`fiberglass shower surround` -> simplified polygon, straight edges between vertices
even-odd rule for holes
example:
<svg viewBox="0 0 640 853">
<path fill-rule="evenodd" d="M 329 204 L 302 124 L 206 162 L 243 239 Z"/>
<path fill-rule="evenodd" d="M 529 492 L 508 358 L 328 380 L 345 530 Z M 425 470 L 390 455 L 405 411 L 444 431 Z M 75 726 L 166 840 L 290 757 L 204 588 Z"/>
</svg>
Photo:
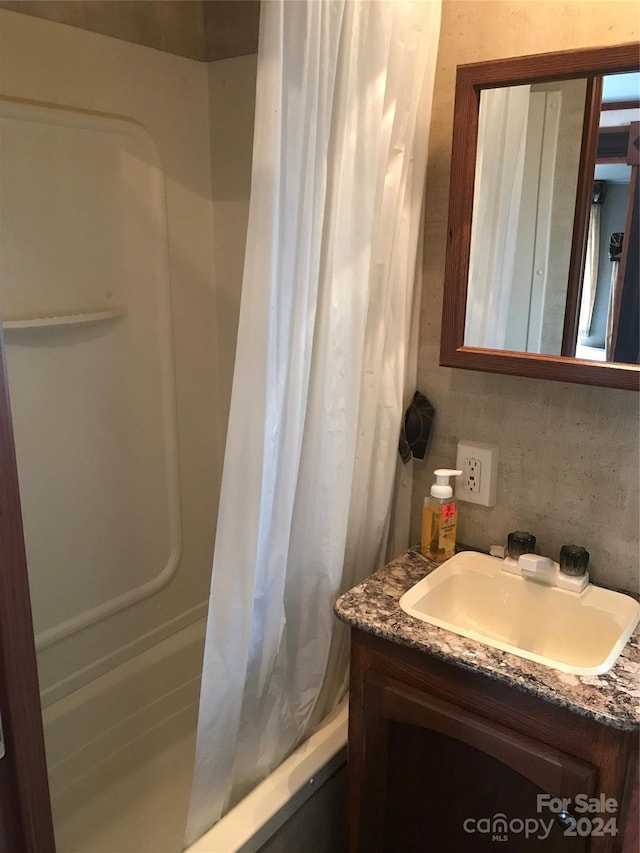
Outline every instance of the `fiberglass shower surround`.
<svg viewBox="0 0 640 853">
<path fill-rule="evenodd" d="M 234 266 L 233 241 L 215 242 L 213 189 L 210 155 L 210 87 L 219 96 L 223 77 L 236 113 L 253 114 L 251 88 L 228 80 L 224 74 L 249 75 L 251 59 L 213 66 L 20 13 L 0 10 L 0 295 L 36 639 L 49 780 L 58 850 L 153 849 L 155 853 L 173 853 L 182 846 L 190 785 L 215 516 L 224 438 L 218 416 L 227 404 L 218 392 L 216 325 L 235 326 L 228 298 L 234 279 L 225 280 L 227 301 L 216 306 L 212 235 L 219 262 Z M 250 167 L 233 152 L 228 153 L 226 183 Z M 173 767 L 170 776 L 156 771 L 163 761 Z"/>
</svg>

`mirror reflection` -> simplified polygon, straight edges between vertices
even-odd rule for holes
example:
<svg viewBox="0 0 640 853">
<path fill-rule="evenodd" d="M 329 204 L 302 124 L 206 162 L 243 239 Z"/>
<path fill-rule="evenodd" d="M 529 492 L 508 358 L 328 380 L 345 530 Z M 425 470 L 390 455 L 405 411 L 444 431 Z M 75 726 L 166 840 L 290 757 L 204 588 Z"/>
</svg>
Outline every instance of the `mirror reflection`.
<svg viewBox="0 0 640 853">
<path fill-rule="evenodd" d="M 466 346 L 553 355 L 571 355 L 596 361 L 638 362 L 638 300 L 637 147 L 633 144 L 640 126 L 640 74 L 634 73 L 488 89 L 481 91 L 464 342 Z M 592 183 L 582 251 L 580 287 L 568 287 L 576 205 L 580 180 Z M 586 163 L 582 140 L 585 120 L 593 97 L 600 103 L 595 162 Z M 580 320 L 566 341 L 565 313 L 571 308 Z"/>
<path fill-rule="evenodd" d="M 594 178 L 583 272 L 578 329 L 575 356 L 596 360 L 638 363 L 638 286 L 637 162 L 638 148 L 633 143 L 634 133 L 637 140 L 640 117 L 640 73 L 604 77 Z M 633 220 L 634 206 L 637 212 L 635 226 Z M 625 246 L 625 235 L 629 235 L 629 245 Z"/>
</svg>

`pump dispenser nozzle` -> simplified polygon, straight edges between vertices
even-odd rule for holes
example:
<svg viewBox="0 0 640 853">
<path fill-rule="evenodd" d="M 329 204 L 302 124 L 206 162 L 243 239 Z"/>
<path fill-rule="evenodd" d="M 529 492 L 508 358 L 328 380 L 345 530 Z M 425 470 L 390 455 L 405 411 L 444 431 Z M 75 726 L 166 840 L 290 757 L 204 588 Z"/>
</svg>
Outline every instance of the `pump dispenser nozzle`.
<svg viewBox="0 0 640 853">
<path fill-rule="evenodd" d="M 436 477 L 436 481 L 431 488 L 431 496 L 439 498 L 445 498 L 452 497 L 453 493 L 453 489 L 449 483 L 449 478 L 452 476 L 459 476 L 462 474 L 462 470 L 450 469 L 438 469 L 434 471 Z"/>
</svg>

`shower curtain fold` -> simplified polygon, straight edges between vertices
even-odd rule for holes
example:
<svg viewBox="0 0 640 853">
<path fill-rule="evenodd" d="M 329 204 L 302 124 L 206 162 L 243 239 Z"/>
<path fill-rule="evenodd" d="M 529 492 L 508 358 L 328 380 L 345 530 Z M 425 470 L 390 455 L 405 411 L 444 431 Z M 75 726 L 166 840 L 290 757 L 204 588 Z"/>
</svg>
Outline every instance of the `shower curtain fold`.
<svg viewBox="0 0 640 853">
<path fill-rule="evenodd" d="M 516 254 L 525 164 L 526 145 L 529 116 L 530 84 L 483 90 L 480 100 L 476 170 L 473 205 L 468 294 L 465 324 L 464 342 L 466 346 L 505 349 L 510 298 L 517 259 Z"/>
<path fill-rule="evenodd" d="M 332 613 L 337 595 L 383 563 L 393 497 L 399 427 L 406 400 L 405 382 L 412 363 L 408 349 L 415 311 L 414 276 L 440 15 L 440 2 L 268 2 L 261 14 L 252 186 L 237 350 L 212 577 L 193 787 L 186 842 L 195 840 L 295 748 L 339 698 L 346 672 L 345 639 Z"/>
</svg>

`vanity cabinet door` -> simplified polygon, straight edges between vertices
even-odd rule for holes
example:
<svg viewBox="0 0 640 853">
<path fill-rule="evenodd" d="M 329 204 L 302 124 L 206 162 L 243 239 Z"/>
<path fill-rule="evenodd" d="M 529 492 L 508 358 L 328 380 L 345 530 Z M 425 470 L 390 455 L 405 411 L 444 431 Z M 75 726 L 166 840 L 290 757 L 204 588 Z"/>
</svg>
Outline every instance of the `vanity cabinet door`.
<svg viewBox="0 0 640 853">
<path fill-rule="evenodd" d="M 553 853 L 601 853 L 622 849 L 621 821 L 624 810 L 577 813 L 576 796 L 595 798 L 603 793 L 623 804 L 624 781 L 630 767 L 626 735 L 603 727 L 486 679 L 375 638 L 356 639 L 352 661 L 349 745 L 349 853 L 474 853 L 478 851 L 547 851 Z M 567 800 L 570 816 L 555 816 L 560 805 L 550 800 Z"/>
<path fill-rule="evenodd" d="M 379 755 L 378 778 L 384 779 L 384 800 L 380 805 L 376 848 L 367 844 L 367 852 L 377 848 L 385 853 L 420 853 L 429 849 L 437 853 L 452 853 L 496 850 L 519 851 L 530 849 L 549 851 L 586 851 L 588 839 L 577 833 L 569 837 L 546 805 L 550 797 L 573 801 L 577 794 L 593 794 L 597 775 L 595 768 L 519 734 L 391 680 L 373 676 L 365 682 L 365 706 L 375 710 L 375 717 L 368 720 L 374 743 L 386 744 L 385 755 Z"/>
</svg>

